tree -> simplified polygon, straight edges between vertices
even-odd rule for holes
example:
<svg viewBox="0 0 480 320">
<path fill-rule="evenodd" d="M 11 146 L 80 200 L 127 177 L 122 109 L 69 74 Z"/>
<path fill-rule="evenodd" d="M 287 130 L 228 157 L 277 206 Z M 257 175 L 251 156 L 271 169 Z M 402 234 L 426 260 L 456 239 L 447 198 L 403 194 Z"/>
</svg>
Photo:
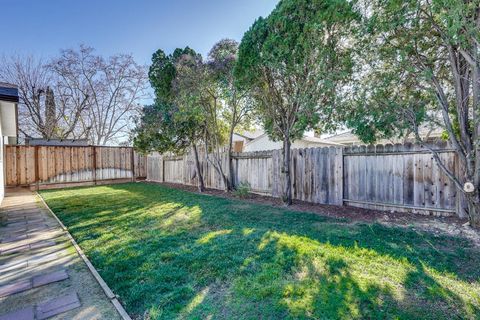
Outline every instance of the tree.
<svg viewBox="0 0 480 320">
<path fill-rule="evenodd" d="M 333 128 L 337 104 L 343 92 L 341 85 L 349 77 L 351 69 L 350 46 L 347 36 L 355 16 L 352 6 L 348 1 L 328 0 L 282 0 L 267 18 L 259 18 L 244 36 L 240 45 L 236 74 L 243 85 L 249 87 L 256 102 L 256 108 L 264 127 L 270 138 L 283 141 L 283 169 L 286 183 L 284 201 L 288 204 L 292 204 L 290 164 L 290 150 L 292 141 L 301 137 L 308 128 L 327 130 Z"/>
<path fill-rule="evenodd" d="M 68 92 L 57 88 L 56 84 L 61 81 L 61 75 L 53 71 L 47 62 L 27 56 L 13 56 L 9 58 L 4 56 L 0 64 L 0 80 L 18 85 L 20 99 L 19 110 L 19 129 L 26 137 L 37 136 L 47 139 L 83 138 L 82 133 L 77 130 L 80 119 L 88 107 L 88 94 L 77 91 Z"/>
<path fill-rule="evenodd" d="M 152 64 L 149 71 L 150 82 L 155 92 L 155 105 L 144 107 L 141 119 L 135 131 L 134 147 L 144 152 L 156 151 L 162 153 L 170 152 L 177 153 L 185 153 L 188 148 L 192 148 L 195 158 L 196 169 L 199 191 L 203 192 L 205 188 L 199 158 L 197 145 L 203 140 L 205 122 L 197 104 L 193 103 L 195 101 L 186 83 L 180 82 L 176 72 L 179 65 L 179 60 L 185 61 L 198 59 L 198 55 L 188 47 L 184 49 L 176 49 L 173 54 L 167 55 L 160 49 L 152 56 Z"/>
<path fill-rule="evenodd" d="M 226 156 L 226 160 L 227 166 L 226 170 L 227 174 L 225 181 L 225 188 L 231 191 L 234 187 L 233 179 L 232 160 L 233 137 L 235 130 L 242 126 L 248 126 L 250 118 L 253 101 L 251 101 L 248 89 L 240 86 L 237 82 L 234 72 L 235 65 L 238 57 L 238 44 L 235 40 L 229 39 L 223 39 L 215 44 L 209 52 L 207 62 L 212 80 L 218 96 L 223 104 L 223 109 L 220 116 L 223 118 L 228 127 L 228 140 Z"/>
<path fill-rule="evenodd" d="M 480 227 L 480 120 L 479 116 L 480 108 L 480 1 L 418 0 L 401 1 L 397 0 L 379 1 L 363 2 L 364 14 L 359 43 L 368 43 L 368 47 L 359 47 L 357 58 L 363 68 L 358 70 L 358 80 L 352 84 L 353 104 L 347 122 L 364 141 L 373 142 L 378 138 L 404 134 L 407 131 L 412 131 L 418 142 L 423 143 L 422 138 L 419 134 L 419 127 L 425 124 L 432 124 L 444 128 L 448 140 L 459 156 L 464 173 L 456 173 L 449 170 L 441 160 L 436 151 L 427 144 L 424 144 L 431 152 L 438 165 L 457 187 L 458 191 L 464 194 L 468 202 L 468 214 L 472 226 Z"/>
<path fill-rule="evenodd" d="M 197 130 L 201 131 L 204 135 L 202 141 L 204 145 L 206 161 L 211 164 L 221 178 L 226 191 L 230 185 L 227 175 L 223 167 L 223 150 L 226 143 L 225 139 L 228 128 L 223 115 L 225 109 L 225 105 L 222 100 L 220 86 L 218 82 L 217 74 L 215 74 L 211 64 L 205 63 L 200 55 L 183 54 L 175 63 L 175 67 L 176 73 L 174 83 L 174 97 L 175 103 L 181 111 L 188 112 L 196 111 L 196 115 L 204 121 L 197 124 Z"/>
<path fill-rule="evenodd" d="M 39 60 L 32 57 L 20 57 L 4 58 L 0 66 L 0 80 L 18 85 L 20 98 L 19 118 L 20 130 L 25 136 L 40 136 L 46 139 L 87 138 L 92 143 L 100 145 L 118 142 L 128 135 L 133 118 L 140 113 L 139 101 L 145 96 L 146 82 L 146 70 L 135 62 L 131 55 L 116 55 L 106 58 L 96 55 L 93 48 L 81 45 L 77 50 L 71 49 L 61 50 L 60 56 L 47 61 Z"/>
<path fill-rule="evenodd" d="M 114 55 L 107 58 L 94 54 L 94 48 L 82 45 L 78 50 L 70 49 L 62 50 L 60 57 L 53 59 L 49 66 L 58 76 L 55 86 L 65 99 L 71 102 L 78 101 L 78 95 L 88 97 L 86 112 L 79 117 L 82 130 L 89 139 L 96 145 L 105 145 L 126 137 L 131 129 L 130 125 L 133 121 L 134 117 L 139 115 L 141 108 L 139 103 L 145 96 L 147 81 L 146 69 L 135 62 L 132 56 L 127 54 Z"/>
</svg>

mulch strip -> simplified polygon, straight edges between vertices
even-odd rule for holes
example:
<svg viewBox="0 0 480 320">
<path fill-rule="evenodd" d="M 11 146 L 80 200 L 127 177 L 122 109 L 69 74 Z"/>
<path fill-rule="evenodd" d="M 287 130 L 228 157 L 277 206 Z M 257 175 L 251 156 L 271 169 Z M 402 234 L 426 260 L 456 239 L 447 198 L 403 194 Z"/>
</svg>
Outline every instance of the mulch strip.
<svg viewBox="0 0 480 320">
<path fill-rule="evenodd" d="M 158 184 L 177 189 L 200 194 L 212 195 L 225 198 L 245 201 L 250 203 L 270 205 L 275 207 L 286 208 L 293 211 L 310 212 L 329 217 L 347 219 L 353 222 L 363 222 L 372 223 L 377 222 L 381 223 L 387 221 L 394 224 L 406 226 L 410 225 L 415 222 L 426 222 L 439 221 L 448 224 L 452 224 L 460 226 L 469 220 L 459 218 L 454 216 L 446 217 L 437 217 L 418 214 L 392 211 L 384 211 L 360 208 L 351 206 L 341 206 L 311 203 L 297 200 L 294 200 L 293 205 L 286 207 L 280 199 L 269 196 L 260 195 L 250 193 L 246 198 L 239 198 L 232 193 L 214 189 L 208 189 L 202 193 L 199 192 L 197 187 L 171 183 L 167 183 L 145 182 L 148 183 Z"/>
</svg>

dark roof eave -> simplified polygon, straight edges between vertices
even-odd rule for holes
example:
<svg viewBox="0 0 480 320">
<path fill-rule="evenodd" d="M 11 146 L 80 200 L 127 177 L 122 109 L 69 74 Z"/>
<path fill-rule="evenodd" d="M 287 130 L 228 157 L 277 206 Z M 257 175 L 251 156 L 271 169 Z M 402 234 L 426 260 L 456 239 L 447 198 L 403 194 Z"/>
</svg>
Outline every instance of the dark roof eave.
<svg viewBox="0 0 480 320">
<path fill-rule="evenodd" d="M 6 95 L 0 94 L 0 101 L 4 101 L 17 103 L 19 102 L 19 98 L 18 96 Z"/>
</svg>

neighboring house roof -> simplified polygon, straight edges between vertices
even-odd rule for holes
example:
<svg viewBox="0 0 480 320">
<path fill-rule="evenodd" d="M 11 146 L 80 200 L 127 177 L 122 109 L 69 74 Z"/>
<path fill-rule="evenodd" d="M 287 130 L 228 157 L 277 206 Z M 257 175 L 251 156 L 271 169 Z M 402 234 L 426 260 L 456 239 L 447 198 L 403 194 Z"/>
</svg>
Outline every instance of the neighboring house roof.
<svg viewBox="0 0 480 320">
<path fill-rule="evenodd" d="M 265 133 L 263 130 L 257 129 L 255 130 L 239 132 L 235 132 L 235 134 L 244 138 L 248 140 L 252 140 L 259 137 Z"/>
<path fill-rule="evenodd" d="M 346 132 L 339 133 L 323 138 L 324 140 L 332 142 L 341 143 L 353 143 L 360 142 L 360 139 L 354 134 L 350 131 L 346 131 Z"/>
<path fill-rule="evenodd" d="M 336 146 L 344 146 L 340 143 L 335 142 L 331 141 L 328 141 L 324 139 L 316 137 L 306 136 L 299 140 L 301 140 L 309 142 L 322 144 Z"/>
<path fill-rule="evenodd" d="M 349 131 L 339 133 L 323 138 L 323 140 L 334 142 L 342 144 L 362 144 L 362 142 L 357 135 L 353 134 L 350 130 Z M 442 136 L 444 129 L 439 127 L 423 126 L 419 128 L 419 133 L 422 138 L 438 138 Z M 384 139 L 378 143 L 391 143 Z M 414 137 L 410 134 L 407 138 L 411 139 Z M 395 140 L 400 140 L 398 139 L 392 139 Z"/>
<path fill-rule="evenodd" d="M 251 140 L 253 140 L 253 138 L 251 138 L 243 134 L 236 132 L 234 132 L 234 136 L 235 135 L 250 141 Z"/>
<path fill-rule="evenodd" d="M 326 146 L 342 146 L 344 145 L 335 142 L 327 141 L 323 139 L 315 137 L 305 136 L 303 138 L 295 140 L 294 143 L 297 142 L 306 142 L 310 144 L 316 144 Z M 263 134 L 252 140 L 246 143 L 245 147 L 247 147 L 251 145 L 256 143 L 266 137 L 270 140 L 267 135 L 267 133 L 263 133 Z"/>
<path fill-rule="evenodd" d="M 19 102 L 18 87 L 15 85 L 7 83 L 1 82 L 0 83 L 0 100 L 11 102 Z"/>
</svg>

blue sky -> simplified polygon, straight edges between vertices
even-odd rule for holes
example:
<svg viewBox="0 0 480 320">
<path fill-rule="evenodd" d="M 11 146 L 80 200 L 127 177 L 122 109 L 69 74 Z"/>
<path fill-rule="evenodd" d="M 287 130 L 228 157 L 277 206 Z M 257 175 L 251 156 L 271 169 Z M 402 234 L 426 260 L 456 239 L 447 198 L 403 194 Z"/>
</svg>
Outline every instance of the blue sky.
<svg viewBox="0 0 480 320">
<path fill-rule="evenodd" d="M 268 15 L 279 0 L 147 0 L 143 1 L 109 0 L 0 0 L 0 7 L 5 14 L 0 21 L 0 30 L 2 30 L 2 42 L 0 54 L 32 54 L 47 58 L 58 53 L 61 48 L 75 47 L 82 43 L 92 46 L 100 53 L 106 55 L 118 53 L 131 53 L 140 64 L 149 64 L 153 52 L 160 48 L 168 52 L 176 48 L 188 45 L 205 56 L 215 42 L 223 38 L 231 38 L 240 40 L 243 34 L 257 17 Z"/>
</svg>

